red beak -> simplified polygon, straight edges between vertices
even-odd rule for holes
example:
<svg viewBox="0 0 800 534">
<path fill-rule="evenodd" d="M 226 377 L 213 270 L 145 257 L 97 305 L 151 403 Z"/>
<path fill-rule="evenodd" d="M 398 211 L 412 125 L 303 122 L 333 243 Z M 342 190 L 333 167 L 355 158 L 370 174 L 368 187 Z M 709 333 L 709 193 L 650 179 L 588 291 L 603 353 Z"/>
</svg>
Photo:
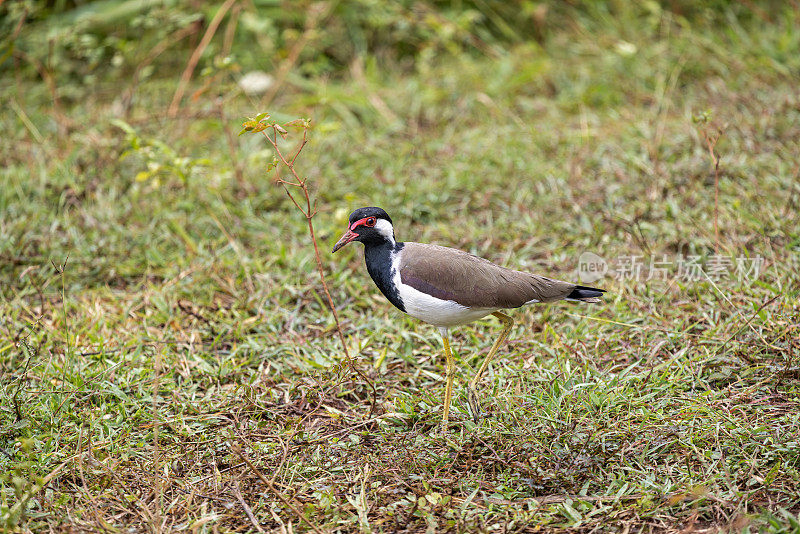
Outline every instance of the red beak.
<svg viewBox="0 0 800 534">
<path fill-rule="evenodd" d="M 348 229 L 334 246 L 332 252 L 334 253 L 341 248 L 358 237 L 360 235 Z"/>
</svg>

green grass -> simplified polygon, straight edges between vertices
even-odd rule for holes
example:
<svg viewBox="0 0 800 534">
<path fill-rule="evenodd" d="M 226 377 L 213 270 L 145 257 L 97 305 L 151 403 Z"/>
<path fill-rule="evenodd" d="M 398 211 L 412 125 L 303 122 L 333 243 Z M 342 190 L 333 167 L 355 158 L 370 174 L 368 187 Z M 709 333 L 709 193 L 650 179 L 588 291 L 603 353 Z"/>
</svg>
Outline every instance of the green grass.
<svg viewBox="0 0 800 534">
<path fill-rule="evenodd" d="M 363 81 L 293 75 L 270 108 L 279 117 L 311 116 L 316 126 L 297 166 L 311 181 L 320 212 L 314 218 L 329 280 L 351 351 L 368 382 L 347 368 L 324 300 L 303 219 L 264 169 L 273 156 L 257 136 L 235 137 L 243 118 L 262 110 L 258 103 L 239 94 L 227 76 L 184 106 L 177 120 L 164 117 L 179 74 L 162 72 L 140 85 L 127 121 L 135 136 L 114 125 L 114 78 L 82 100 L 62 102 L 63 119 L 54 118 L 49 91 L 32 76 L 4 77 L 0 92 L 16 105 L 4 106 L 0 212 L 0 522 L 10 531 L 255 531 L 245 507 L 264 530 L 329 531 L 672 531 L 702 529 L 797 531 L 800 512 L 800 184 L 796 162 L 800 147 L 798 16 L 746 24 L 731 17 L 717 27 L 688 25 L 664 11 L 642 19 L 598 12 L 552 31 L 541 45 L 509 45 L 492 56 L 442 55 L 406 71 L 366 61 Z M 688 280 L 673 266 L 663 280 L 605 278 L 595 283 L 610 290 L 603 306 L 558 304 L 513 311 L 518 324 L 479 387 L 489 417 L 476 425 L 468 417 L 465 386 L 500 328 L 494 318 L 453 330 L 453 347 L 460 357 L 450 433 L 438 435 L 445 366 L 436 329 L 404 317 L 381 297 L 366 273 L 358 246 L 328 255 L 352 208 L 379 204 L 392 215 L 399 238 L 460 247 L 505 265 L 574 280 L 580 255 L 588 250 L 610 260 L 638 255 L 645 265 L 662 257 L 765 258 L 759 277 Z M 720 126 L 719 241 L 714 236 L 714 169 L 700 131 Z M 136 182 L 136 174 L 156 167 L 159 176 Z M 223 118 L 211 92 L 223 94 Z M 710 124 L 692 120 L 709 110 Z"/>
</svg>

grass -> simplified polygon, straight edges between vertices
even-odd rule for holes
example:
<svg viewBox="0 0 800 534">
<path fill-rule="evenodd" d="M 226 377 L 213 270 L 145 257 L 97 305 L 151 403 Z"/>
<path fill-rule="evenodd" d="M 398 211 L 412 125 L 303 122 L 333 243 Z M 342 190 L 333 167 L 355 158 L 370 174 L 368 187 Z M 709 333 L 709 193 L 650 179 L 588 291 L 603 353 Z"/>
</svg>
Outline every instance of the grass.
<svg viewBox="0 0 800 534">
<path fill-rule="evenodd" d="M 164 116 L 178 79 L 165 73 L 142 83 L 123 130 L 116 122 L 112 79 L 82 101 L 62 102 L 63 118 L 52 116 L 48 87 L 25 78 L 5 78 L 0 89 L 13 104 L 0 114 L 4 135 L 0 214 L 0 474 L 0 521 L 10 531 L 474 531 L 624 531 L 737 530 L 797 531 L 800 508 L 800 371 L 799 364 L 800 230 L 797 155 L 800 138 L 796 16 L 747 26 L 734 18 L 716 28 L 686 26 L 665 12 L 643 21 L 599 15 L 553 31 L 542 45 L 518 44 L 491 57 L 449 56 L 419 63 L 413 72 L 394 71 L 366 61 L 361 80 L 301 78 L 293 74 L 270 109 L 278 117 L 312 116 L 316 125 L 297 166 L 311 181 L 319 212 L 314 219 L 334 300 L 339 308 L 350 349 L 368 382 L 347 369 L 317 275 L 304 219 L 264 171 L 273 154 L 257 136 L 235 137 L 243 118 L 261 110 L 222 79 L 223 111 L 208 93 L 187 102 L 176 120 Z M 453 330 L 453 348 L 460 355 L 452 428 L 446 437 L 433 432 L 441 416 L 444 364 L 436 330 L 400 315 L 372 287 L 356 246 L 327 257 L 351 208 L 379 204 L 392 215 L 400 239 L 453 245 L 510 266 L 575 280 L 580 254 L 590 250 L 611 262 L 602 306 L 548 305 L 513 312 L 518 324 L 479 388 L 490 417 L 476 425 L 468 419 L 465 386 L 499 329 L 494 319 Z M 691 279 L 673 263 L 661 280 L 612 276 L 628 257 L 639 256 L 646 274 L 653 260 L 697 256 L 703 265 L 723 257 L 731 262 L 720 277 Z M 721 133 L 717 241 L 714 231 L 714 171 L 701 131 Z M 764 258 L 759 276 L 737 276 L 736 259 Z"/>
</svg>

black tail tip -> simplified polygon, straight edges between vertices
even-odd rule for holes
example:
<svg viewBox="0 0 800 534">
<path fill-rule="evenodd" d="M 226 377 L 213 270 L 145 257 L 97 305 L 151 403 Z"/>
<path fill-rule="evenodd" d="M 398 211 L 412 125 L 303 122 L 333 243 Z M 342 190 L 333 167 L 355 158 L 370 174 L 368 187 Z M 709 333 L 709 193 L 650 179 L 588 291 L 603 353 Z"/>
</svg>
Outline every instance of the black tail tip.
<svg viewBox="0 0 800 534">
<path fill-rule="evenodd" d="M 572 292 L 567 296 L 568 299 L 583 300 L 592 299 L 596 299 L 601 296 L 607 291 L 602 289 L 594 288 L 586 286 L 576 285 Z"/>
</svg>

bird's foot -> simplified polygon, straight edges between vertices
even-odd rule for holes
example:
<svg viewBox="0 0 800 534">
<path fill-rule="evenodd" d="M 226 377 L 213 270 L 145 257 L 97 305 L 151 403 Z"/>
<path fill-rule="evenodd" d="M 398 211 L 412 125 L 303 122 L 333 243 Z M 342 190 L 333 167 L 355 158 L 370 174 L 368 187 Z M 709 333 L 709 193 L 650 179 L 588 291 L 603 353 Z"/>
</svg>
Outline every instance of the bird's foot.
<svg viewBox="0 0 800 534">
<path fill-rule="evenodd" d="M 479 423 L 481 419 L 487 415 L 482 409 L 478 400 L 474 387 L 470 386 L 468 388 L 468 402 L 471 414 L 474 422 Z"/>
<path fill-rule="evenodd" d="M 449 419 L 443 419 L 440 424 L 436 427 L 435 432 L 443 436 L 448 434 L 449 426 Z"/>
</svg>

